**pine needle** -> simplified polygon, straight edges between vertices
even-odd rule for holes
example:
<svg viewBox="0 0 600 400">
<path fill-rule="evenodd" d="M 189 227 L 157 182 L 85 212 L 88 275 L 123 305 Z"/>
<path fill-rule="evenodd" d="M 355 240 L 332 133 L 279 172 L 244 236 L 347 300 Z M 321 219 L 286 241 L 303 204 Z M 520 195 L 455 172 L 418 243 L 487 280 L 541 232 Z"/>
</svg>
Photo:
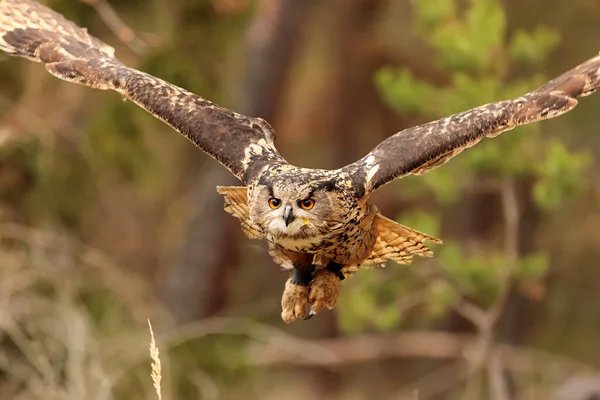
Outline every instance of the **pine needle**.
<svg viewBox="0 0 600 400">
<path fill-rule="evenodd" d="M 154 335 L 151 323 L 148 318 L 148 324 L 150 332 L 151 338 L 149 349 L 152 361 L 151 366 L 151 376 L 156 393 L 159 400 L 163 399 L 162 398 L 161 393 L 161 364 L 159 356 L 159 350 L 156 344 Z"/>
</svg>

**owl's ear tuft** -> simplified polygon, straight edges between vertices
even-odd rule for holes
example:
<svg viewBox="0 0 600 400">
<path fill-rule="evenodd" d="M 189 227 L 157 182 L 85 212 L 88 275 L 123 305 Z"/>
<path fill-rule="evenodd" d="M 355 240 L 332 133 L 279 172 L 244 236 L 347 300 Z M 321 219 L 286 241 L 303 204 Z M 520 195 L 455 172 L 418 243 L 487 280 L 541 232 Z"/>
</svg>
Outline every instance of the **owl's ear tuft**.
<svg viewBox="0 0 600 400">
<path fill-rule="evenodd" d="M 327 181 L 322 184 L 322 188 L 329 192 L 333 191 L 336 187 L 337 182 L 336 178 L 331 178 L 331 179 Z"/>
<path fill-rule="evenodd" d="M 337 179 L 334 177 L 326 181 L 317 183 L 318 184 L 314 185 L 311 191 L 311 195 L 313 194 L 312 193 L 318 190 L 324 190 L 328 192 L 330 192 L 336 189 L 337 187 Z"/>
<path fill-rule="evenodd" d="M 274 197 L 273 183 L 272 182 L 269 175 L 265 174 L 263 174 L 259 179 L 258 184 L 266 187 L 271 197 Z"/>
</svg>

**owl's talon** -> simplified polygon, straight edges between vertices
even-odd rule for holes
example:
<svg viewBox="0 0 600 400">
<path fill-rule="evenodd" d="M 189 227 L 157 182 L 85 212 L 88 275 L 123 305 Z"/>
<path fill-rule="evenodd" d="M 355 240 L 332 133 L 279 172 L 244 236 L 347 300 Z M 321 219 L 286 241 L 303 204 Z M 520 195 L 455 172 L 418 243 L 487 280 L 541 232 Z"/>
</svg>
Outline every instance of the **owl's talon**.
<svg viewBox="0 0 600 400">
<path fill-rule="evenodd" d="M 288 279 L 286 283 L 281 302 L 282 310 L 281 316 L 283 321 L 288 324 L 296 320 L 305 319 L 307 318 L 308 295 L 309 291 L 309 286 L 296 284 L 292 279 Z"/>
<path fill-rule="evenodd" d="M 315 314 L 316 316 L 316 312 L 311 308 L 309 312 L 305 318 L 304 319 L 304 320 L 308 320 L 312 318 Z"/>
<path fill-rule="evenodd" d="M 326 269 L 322 269 L 314 273 L 314 278 L 311 284 L 308 300 L 311 304 L 311 308 L 308 315 L 313 316 L 315 315 L 325 308 L 332 310 L 335 306 L 340 293 L 342 284 L 340 279 L 337 274 Z"/>
</svg>

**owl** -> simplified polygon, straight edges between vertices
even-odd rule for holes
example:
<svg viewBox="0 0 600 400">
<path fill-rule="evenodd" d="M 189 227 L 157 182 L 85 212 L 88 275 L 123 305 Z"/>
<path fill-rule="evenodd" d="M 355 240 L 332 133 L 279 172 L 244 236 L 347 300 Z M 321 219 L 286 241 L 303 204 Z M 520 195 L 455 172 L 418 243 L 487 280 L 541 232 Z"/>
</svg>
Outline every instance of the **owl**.
<svg viewBox="0 0 600 400">
<path fill-rule="evenodd" d="M 114 55 L 114 50 L 59 14 L 31 0 L 0 0 L 0 49 L 9 54 L 42 63 L 49 73 L 61 79 L 98 89 L 111 90 L 132 101 L 182 134 L 202 150 L 220 163 L 242 182 L 241 186 L 216 188 L 224 196 L 225 210 L 239 220 L 242 229 L 249 238 L 266 240 L 271 257 L 285 270 L 291 271 L 282 296 L 282 318 L 286 323 L 309 318 L 324 309 L 332 309 L 336 304 L 343 280 L 354 274 L 362 265 L 383 266 L 388 259 L 403 264 L 409 264 L 414 256 L 431 257 L 433 252 L 425 243 L 442 243 L 439 239 L 401 225 L 383 216 L 369 198 L 374 191 L 397 178 L 412 174 L 420 175 L 442 164 L 486 137 L 494 137 L 517 126 L 555 117 L 571 110 L 577 105 L 577 98 L 592 94 L 600 84 L 600 54 L 593 57 L 553 80 L 520 97 L 488 104 L 393 134 L 359 160 L 336 170 L 307 169 L 290 165 L 276 149 L 274 131 L 266 121 L 238 114 L 165 81 L 122 64 Z"/>
</svg>

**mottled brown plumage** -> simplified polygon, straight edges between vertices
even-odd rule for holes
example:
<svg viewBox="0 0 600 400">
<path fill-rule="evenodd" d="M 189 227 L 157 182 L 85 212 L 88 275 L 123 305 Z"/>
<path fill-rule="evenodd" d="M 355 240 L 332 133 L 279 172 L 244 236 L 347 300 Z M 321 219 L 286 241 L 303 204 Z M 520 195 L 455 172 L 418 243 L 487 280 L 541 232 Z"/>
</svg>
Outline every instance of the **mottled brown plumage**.
<svg viewBox="0 0 600 400">
<path fill-rule="evenodd" d="M 241 221 L 242 229 L 249 237 L 268 240 L 270 254 L 283 268 L 293 270 L 293 277 L 286 283 L 282 304 L 282 317 L 287 322 L 307 317 L 323 309 L 334 307 L 344 278 L 353 274 L 362 265 L 382 266 L 389 259 L 399 263 L 410 264 L 414 255 L 432 257 L 432 252 L 423 242 L 442 243 L 437 239 L 412 230 L 382 216 L 369 200 L 370 193 L 394 179 L 410 174 L 422 174 L 442 164 L 486 137 L 493 137 L 516 126 L 554 117 L 569 111 L 577 105 L 576 98 L 592 94 L 600 84 L 600 56 L 596 56 L 537 89 L 519 98 L 489 104 L 399 132 L 387 138 L 362 159 L 337 170 L 317 170 L 298 168 L 287 163 L 274 146 L 274 131 L 263 119 L 243 116 L 162 80 L 124 65 L 115 58 L 113 49 L 55 12 L 31 0 L 0 0 L 0 49 L 8 53 L 42 63 L 50 73 L 64 80 L 104 90 L 114 90 L 170 125 L 223 165 L 247 186 L 217 188 L 225 200 L 225 210 Z"/>
</svg>

